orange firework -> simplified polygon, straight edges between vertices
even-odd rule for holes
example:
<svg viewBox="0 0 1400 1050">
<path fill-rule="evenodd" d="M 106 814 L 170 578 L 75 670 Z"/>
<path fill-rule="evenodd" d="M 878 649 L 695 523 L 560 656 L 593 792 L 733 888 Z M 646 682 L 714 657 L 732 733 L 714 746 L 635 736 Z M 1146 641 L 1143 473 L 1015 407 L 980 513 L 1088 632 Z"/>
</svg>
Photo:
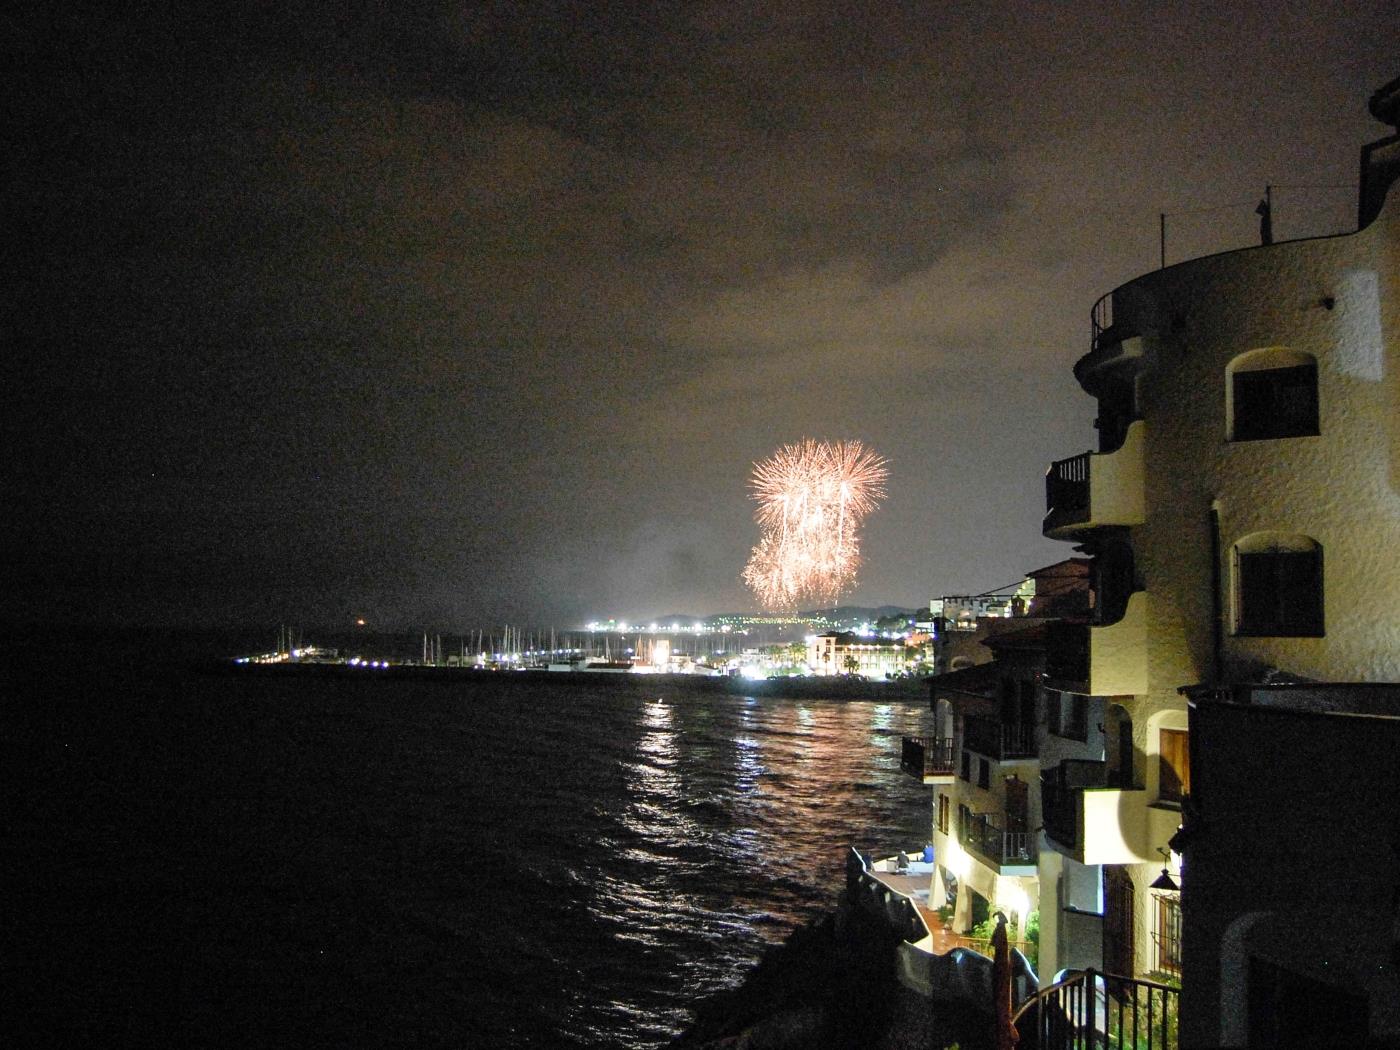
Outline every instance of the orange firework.
<svg viewBox="0 0 1400 1050">
<path fill-rule="evenodd" d="M 742 575 L 759 600 L 770 609 L 794 609 L 799 603 L 832 604 L 854 585 L 860 563 L 858 529 L 861 521 L 879 505 L 888 475 L 885 460 L 858 441 L 826 442 L 804 439 L 800 443 L 784 445 L 772 457 L 755 465 L 750 484 L 752 497 L 760 504 L 754 514 L 762 532 Z"/>
</svg>

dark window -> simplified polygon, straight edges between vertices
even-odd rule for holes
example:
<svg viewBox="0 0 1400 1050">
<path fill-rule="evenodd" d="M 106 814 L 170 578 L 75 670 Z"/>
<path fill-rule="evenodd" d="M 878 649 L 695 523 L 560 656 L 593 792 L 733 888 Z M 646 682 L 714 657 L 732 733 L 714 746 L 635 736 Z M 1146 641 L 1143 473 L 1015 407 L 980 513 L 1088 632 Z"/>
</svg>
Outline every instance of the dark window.
<svg viewBox="0 0 1400 1050">
<path fill-rule="evenodd" d="M 946 835 L 949 830 L 949 823 L 950 801 L 949 796 L 945 793 L 939 793 L 938 797 L 937 820 L 937 827 L 940 832 Z"/>
<path fill-rule="evenodd" d="M 1236 634 L 1246 636 L 1323 637 L 1323 584 L 1321 547 L 1315 547 L 1310 550 L 1269 550 L 1237 552 L 1238 614 Z"/>
<path fill-rule="evenodd" d="M 960 770 L 960 777 L 965 781 L 970 781 L 971 777 L 971 754 L 964 749 L 961 753 Z"/>
<path fill-rule="evenodd" d="M 1164 801 L 1180 803 L 1190 790 L 1190 775 L 1187 731 L 1164 729 L 1160 731 L 1159 798 Z"/>
<path fill-rule="evenodd" d="M 1088 698 L 1081 694 L 1064 694 L 1052 690 L 1047 692 L 1047 730 L 1062 737 L 1087 742 Z"/>
<path fill-rule="evenodd" d="M 1313 435 L 1319 434 L 1316 362 L 1291 367 L 1233 372 L 1233 441 L 1243 441 Z"/>
<path fill-rule="evenodd" d="M 1088 698 L 1081 694 L 1071 694 L 1063 735 L 1079 741 L 1087 741 L 1088 705 Z"/>
<path fill-rule="evenodd" d="M 979 758 L 978 763 L 978 787 L 985 789 L 989 788 L 990 780 L 990 762 L 984 758 Z"/>
<path fill-rule="evenodd" d="M 1110 766 L 1107 772 L 1109 786 L 1129 790 L 1136 788 L 1136 767 L 1132 720 L 1118 709 L 1115 725 L 1117 739 L 1116 756 L 1116 763 Z"/>
<path fill-rule="evenodd" d="M 1000 699 L 1000 715 L 1002 723 L 1010 723 L 1016 721 L 1018 717 L 1017 690 L 1017 683 L 1013 680 L 1003 678 L 1000 683 L 999 691 Z"/>
</svg>

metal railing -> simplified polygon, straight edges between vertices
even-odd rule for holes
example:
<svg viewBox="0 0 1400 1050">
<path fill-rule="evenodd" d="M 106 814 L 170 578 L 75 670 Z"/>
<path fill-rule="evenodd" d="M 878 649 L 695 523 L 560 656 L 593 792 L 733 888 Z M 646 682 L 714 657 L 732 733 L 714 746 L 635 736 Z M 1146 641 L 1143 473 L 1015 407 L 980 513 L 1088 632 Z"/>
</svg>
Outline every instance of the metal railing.
<svg viewBox="0 0 1400 1050">
<path fill-rule="evenodd" d="M 940 775 L 952 775 L 954 771 L 954 748 L 952 740 L 934 737 L 906 736 L 902 742 L 901 769 L 912 776 L 921 777 Z"/>
<path fill-rule="evenodd" d="M 1019 1035 L 1018 1050 L 1177 1050 L 1179 989 L 1154 982 L 1088 970 L 1077 972 L 1037 993 L 1019 1008 L 1013 1019 Z"/>
<path fill-rule="evenodd" d="M 949 942 L 954 947 L 964 948 L 989 958 L 993 957 L 994 949 L 990 938 L 982 938 L 963 935 L 953 935 Z M 1009 947 L 1020 952 L 1029 959 L 1034 955 L 1037 946 L 1028 941 L 1022 940 L 1008 940 Z"/>
<path fill-rule="evenodd" d="M 1034 724 L 999 721 L 995 719 L 969 715 L 964 718 L 963 748 L 1000 760 L 1014 758 L 1033 757 L 1037 754 L 1037 742 Z"/>
<path fill-rule="evenodd" d="M 1034 861 L 1036 854 L 1034 834 L 1026 831 L 1008 831 L 993 821 L 988 814 L 963 811 L 960 815 L 960 840 L 965 847 L 974 851 L 997 866 L 1008 864 L 1028 864 Z"/>
<path fill-rule="evenodd" d="M 1091 452 L 1087 451 L 1068 458 L 1052 462 L 1045 475 L 1046 498 L 1046 514 L 1053 514 L 1057 512 L 1066 514 L 1087 511 L 1090 506 L 1090 460 Z"/>
<path fill-rule="evenodd" d="M 1109 292 L 1096 301 L 1091 309 L 1091 352 L 1098 349 L 1100 339 L 1104 332 L 1111 328 L 1113 324 L 1113 293 Z"/>
</svg>

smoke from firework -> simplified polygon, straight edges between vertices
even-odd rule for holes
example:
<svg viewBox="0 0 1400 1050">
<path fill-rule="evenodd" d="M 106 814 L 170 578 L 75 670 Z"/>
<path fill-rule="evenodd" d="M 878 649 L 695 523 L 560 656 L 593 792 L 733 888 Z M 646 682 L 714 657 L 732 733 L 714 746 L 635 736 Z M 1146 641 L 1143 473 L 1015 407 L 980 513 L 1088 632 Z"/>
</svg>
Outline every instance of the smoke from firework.
<svg viewBox="0 0 1400 1050">
<path fill-rule="evenodd" d="M 755 515 L 761 535 L 741 576 L 767 609 L 793 609 L 799 604 L 829 605 L 854 586 L 860 562 L 858 527 L 885 495 L 886 461 L 859 441 L 825 442 L 805 439 L 799 443 L 782 446 L 771 458 L 755 465 L 750 484 L 752 497 L 759 503 Z"/>
</svg>

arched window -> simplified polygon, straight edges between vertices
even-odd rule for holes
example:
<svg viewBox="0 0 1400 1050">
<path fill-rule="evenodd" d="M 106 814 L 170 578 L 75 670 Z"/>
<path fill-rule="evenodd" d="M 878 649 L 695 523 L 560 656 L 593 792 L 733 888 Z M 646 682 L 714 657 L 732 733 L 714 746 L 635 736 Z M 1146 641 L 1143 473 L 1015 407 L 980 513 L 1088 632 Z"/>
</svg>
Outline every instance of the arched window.
<svg viewBox="0 0 1400 1050">
<path fill-rule="evenodd" d="M 1227 368 L 1227 410 L 1228 434 L 1231 441 L 1273 439 L 1320 434 L 1316 359 L 1308 353 L 1277 347 L 1251 351 L 1233 359 Z"/>
<path fill-rule="evenodd" d="M 1253 534 L 1240 540 L 1234 548 L 1235 635 L 1247 636 L 1319 637 L 1324 635 L 1322 546 L 1309 537 L 1293 534 L 1267 532 Z"/>
</svg>

